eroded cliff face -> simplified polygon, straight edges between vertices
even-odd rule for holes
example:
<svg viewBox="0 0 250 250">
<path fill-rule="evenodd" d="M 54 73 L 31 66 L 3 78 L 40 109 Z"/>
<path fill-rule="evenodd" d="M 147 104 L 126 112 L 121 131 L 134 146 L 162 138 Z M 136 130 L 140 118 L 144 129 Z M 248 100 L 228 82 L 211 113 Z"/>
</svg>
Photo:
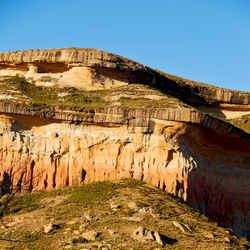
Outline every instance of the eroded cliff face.
<svg viewBox="0 0 250 250">
<path fill-rule="evenodd" d="M 77 125 L 65 120 L 45 119 L 22 115 L 13 115 L 4 113 L 0 117 L 1 121 L 0 126 L 0 154 L 1 176 L 4 181 L 14 186 L 23 184 L 28 191 L 46 190 L 71 185 L 75 185 L 103 180 L 114 180 L 130 177 L 145 181 L 183 199 L 222 225 L 233 227 L 237 234 L 247 236 L 249 217 L 249 180 L 250 176 L 247 170 L 250 161 L 249 140 L 241 141 L 241 147 L 231 145 L 239 145 L 240 137 L 236 136 L 233 140 L 229 135 L 217 133 L 213 128 L 207 129 L 197 123 L 191 124 L 185 122 L 137 116 L 130 122 L 109 122 L 115 114 L 101 114 L 107 118 L 96 122 L 82 122 Z"/>
<path fill-rule="evenodd" d="M 79 87 L 88 89 L 99 88 L 108 88 L 123 85 L 129 83 L 137 83 L 150 85 L 185 101 L 197 105 L 209 105 L 225 103 L 227 104 L 248 105 L 249 111 L 250 97 L 249 93 L 220 88 L 187 80 L 182 78 L 160 72 L 141 64 L 114 54 L 94 49 L 69 48 L 71 49 L 28 50 L 24 51 L 4 52 L 0 54 L 0 76 L 13 75 L 17 74 L 22 75 L 38 84 L 43 85 L 56 86 L 54 85 L 64 86 Z M 82 72 L 86 73 L 83 78 Z"/>
<path fill-rule="evenodd" d="M 232 227 L 237 235 L 249 237 L 250 199 L 250 135 L 237 127 L 209 115 L 211 113 L 220 118 L 236 117 L 250 112 L 250 94 L 245 92 L 226 90 L 168 75 L 127 59 L 106 52 L 89 49 L 72 49 L 35 50 L 0 53 L 0 74 L 3 78 L 0 85 L 0 176 L 2 188 L 9 189 L 21 185 L 28 191 L 50 190 L 64 186 L 75 185 L 103 180 L 114 180 L 130 177 L 145 181 L 166 191 L 182 199 L 223 226 Z M 144 88 L 126 88 L 130 83 L 145 84 L 160 89 L 162 93 Z M 17 74 L 22 76 L 32 84 L 16 78 L 4 85 L 5 77 Z M 99 92 L 104 89 L 110 89 L 120 87 L 118 92 Z M 51 94 L 39 99 L 38 95 L 47 92 Z M 49 99 L 58 97 L 58 103 Z M 34 87 L 34 85 L 51 87 Z M 62 89 L 59 87 L 75 87 Z"/>
<path fill-rule="evenodd" d="M 0 70 L 0 76 L 13 76 L 17 75 L 25 77 L 29 81 L 34 82 L 37 86 L 64 87 L 70 87 L 81 88 L 86 90 L 109 89 L 109 88 L 123 86 L 128 84 L 128 81 L 125 79 L 116 79 L 104 74 L 102 74 L 97 70 L 90 67 L 77 66 L 66 68 L 65 71 L 60 72 L 39 72 L 38 67 L 34 64 L 29 64 L 27 70 L 9 69 L 4 69 Z M 51 65 L 52 69 L 54 65 Z"/>
</svg>

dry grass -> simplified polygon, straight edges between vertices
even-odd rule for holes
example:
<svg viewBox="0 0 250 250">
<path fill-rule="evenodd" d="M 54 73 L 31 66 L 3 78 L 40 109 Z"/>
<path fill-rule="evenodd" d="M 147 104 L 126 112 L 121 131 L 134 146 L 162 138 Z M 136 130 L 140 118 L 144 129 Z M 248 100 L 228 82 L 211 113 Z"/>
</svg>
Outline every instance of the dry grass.
<svg viewBox="0 0 250 250">
<path fill-rule="evenodd" d="M 239 128 L 243 130 L 248 133 L 250 133 L 250 115 L 243 115 L 243 116 L 239 118 L 231 119 L 226 120 L 226 121 Z"/>
<path fill-rule="evenodd" d="M 151 109 L 158 108 L 179 107 L 181 106 L 190 108 L 192 107 L 169 95 L 165 95 L 158 90 L 145 85 L 137 84 L 132 84 L 125 86 L 109 89 L 89 91 L 73 88 L 66 88 L 46 87 L 36 86 L 35 84 L 27 82 L 24 78 L 17 76 L 13 77 L 6 77 L 0 81 L 0 95 L 5 95 L 7 99 L 2 99 L 2 101 L 24 104 L 35 104 L 40 107 L 58 105 L 66 107 L 95 108 L 110 106 L 120 106 L 124 108 L 138 108 Z M 13 98 L 9 98 L 11 95 Z"/>
<path fill-rule="evenodd" d="M 132 237 L 133 232 L 140 226 L 156 231 L 166 236 L 172 240 L 165 246 L 169 249 L 247 249 L 247 242 L 244 238 L 240 240 L 224 229 L 220 227 L 181 202 L 169 196 L 164 192 L 158 189 L 152 187 L 142 182 L 131 180 L 123 180 L 118 183 L 106 182 L 102 182 L 74 187 L 70 187 L 50 192 L 45 192 L 37 194 L 31 194 L 18 197 L 16 200 L 35 205 L 33 211 L 28 211 L 19 207 L 18 211 L 13 211 L 4 217 L 3 222 L 5 226 L 0 233 L 1 238 L 25 240 L 31 242 L 13 243 L 2 241 L 0 245 L 6 249 L 62 249 L 66 246 L 71 249 L 94 249 L 102 246 L 111 249 L 147 249 L 162 248 L 154 241 L 140 241 Z M 136 202 L 139 207 L 152 208 L 155 212 L 155 217 L 148 213 L 143 213 L 137 212 L 128 207 L 128 203 L 132 201 Z M 94 241 L 89 242 L 81 238 L 81 232 L 93 230 L 99 232 L 100 236 Z M 59 229 L 47 234 L 43 233 L 43 226 L 51 222 L 59 225 Z M 191 228 L 192 232 L 187 231 L 184 233 L 173 225 L 172 221 L 177 221 L 181 223 L 186 224 Z M 213 234 L 215 238 L 205 238 L 205 232 L 209 232 Z M 114 209 L 111 208 L 111 203 L 119 205 Z M 85 215 L 92 215 L 90 222 Z M 82 225 L 86 225 L 82 231 L 78 227 Z M 229 244 L 225 241 L 229 239 Z"/>
</svg>

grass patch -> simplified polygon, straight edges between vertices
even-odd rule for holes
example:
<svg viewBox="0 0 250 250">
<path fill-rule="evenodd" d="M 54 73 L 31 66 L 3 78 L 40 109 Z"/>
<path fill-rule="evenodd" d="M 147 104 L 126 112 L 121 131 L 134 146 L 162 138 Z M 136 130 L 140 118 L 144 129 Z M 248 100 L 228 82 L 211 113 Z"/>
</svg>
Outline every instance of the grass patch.
<svg viewBox="0 0 250 250">
<path fill-rule="evenodd" d="M 37 193 L 19 194 L 15 195 L 13 199 L 10 202 L 6 210 L 5 211 L 4 215 L 16 213 L 20 213 L 29 212 L 41 208 L 41 205 L 39 205 L 39 201 L 47 197 L 65 196 L 69 196 L 64 202 L 64 204 L 74 203 L 81 204 L 85 206 L 94 202 L 101 202 L 106 201 L 112 198 L 115 193 L 117 189 L 126 188 L 134 188 L 142 186 L 146 183 L 132 179 L 125 179 L 119 184 L 107 181 L 102 182 L 98 182 L 90 184 L 85 184 L 78 186 L 73 186 L 51 191 L 46 191 Z M 8 199 L 9 195 L 4 195 L 0 200 L 0 209 L 2 209 Z M 48 211 L 52 213 L 52 207 L 48 207 Z M 54 200 L 51 200 L 52 205 L 53 204 Z"/>
<path fill-rule="evenodd" d="M 15 90 L 20 94 L 15 94 L 14 98 L 15 97 L 20 98 L 20 102 L 22 96 L 34 103 L 42 105 L 53 105 L 57 104 L 73 106 L 82 107 L 97 107 L 102 106 L 107 103 L 97 96 L 88 96 L 86 91 L 75 89 L 77 88 L 63 88 L 49 87 L 37 86 L 34 84 L 26 81 L 24 77 L 15 76 L 11 77 L 6 77 L 1 83 L 6 85 L 7 88 L 12 88 L 10 89 Z M 59 96 L 63 93 L 68 93 L 65 97 L 61 98 L 61 100 Z"/>
<path fill-rule="evenodd" d="M 24 243 L 31 243 L 36 241 L 41 237 L 41 233 L 38 232 L 33 234 L 30 234 L 30 232 L 24 232 L 15 231 L 7 233 L 4 237 L 0 236 L 0 241 L 1 243 L 1 239 L 6 239 L 15 241 L 16 240 L 17 240 Z"/>
<path fill-rule="evenodd" d="M 15 195 L 13 199 L 10 202 L 4 214 L 10 214 L 20 212 L 29 212 L 31 211 L 39 208 L 38 201 L 46 197 L 51 197 L 64 194 L 67 193 L 67 189 L 62 190 L 61 188 L 60 190 L 56 190 L 52 191 L 35 193 L 23 194 L 19 194 Z M 1 198 L 0 203 L 0 209 L 2 209 L 10 195 L 5 195 Z"/>
<path fill-rule="evenodd" d="M 243 130 L 248 133 L 250 133 L 250 114 L 246 115 L 244 115 L 238 118 L 232 119 L 231 119 L 225 120 L 230 123 L 236 127 L 237 127 Z"/>
<path fill-rule="evenodd" d="M 69 198 L 64 201 L 65 204 L 74 203 L 85 205 L 87 205 L 93 202 L 99 202 L 106 201 L 112 198 L 115 192 L 115 190 L 122 187 L 122 185 L 106 181 L 104 182 L 98 182 L 91 184 L 86 184 L 78 186 L 74 186 L 56 190 L 52 191 L 43 192 L 26 194 L 18 194 L 12 199 L 4 213 L 6 215 L 8 214 L 28 212 L 40 208 L 39 201 L 47 197 L 54 197 L 58 195 L 69 195 Z M 0 203 L 0 210 L 4 205 L 8 198 L 7 194 L 1 198 Z M 137 185 L 132 181 L 128 181 L 129 185 Z M 49 211 L 52 212 L 52 207 L 48 207 Z"/>
<path fill-rule="evenodd" d="M 88 242 L 85 238 L 81 237 L 77 237 L 79 238 L 74 238 L 72 241 L 73 244 L 77 244 L 86 243 Z"/>
<path fill-rule="evenodd" d="M 145 185 L 145 182 L 136 180 L 131 178 L 127 179 L 125 179 L 121 180 L 120 184 L 119 185 L 122 189 L 123 187 L 132 188 L 139 187 Z"/>
<path fill-rule="evenodd" d="M 77 187 L 74 187 L 74 191 L 69 198 L 65 200 L 65 204 L 71 203 L 75 203 L 85 205 L 87 205 L 93 202 L 101 202 L 106 201 L 112 198 L 117 188 L 120 188 L 119 184 L 117 184 L 110 182 L 106 181 L 104 182 L 98 182 L 91 184 L 82 185 Z"/>
<path fill-rule="evenodd" d="M 25 77 L 13 76 L 3 77 L 0 81 L 0 94 L 8 96 L 8 98 L 3 101 L 8 102 L 13 102 L 28 105 L 36 105 L 36 108 L 42 108 L 48 106 L 59 105 L 64 108 L 68 107 L 85 108 L 99 108 L 113 105 L 114 101 L 118 105 L 126 109 L 133 108 L 153 109 L 158 108 L 165 108 L 181 106 L 192 108 L 192 107 L 186 104 L 170 95 L 163 94 L 160 90 L 155 89 L 149 86 L 140 84 L 131 84 L 124 86 L 108 89 L 87 91 L 83 89 L 78 89 L 71 87 L 57 88 L 59 87 L 51 87 L 37 86 L 34 84 L 26 81 Z M 14 98 L 9 98 L 10 95 Z"/>
</svg>

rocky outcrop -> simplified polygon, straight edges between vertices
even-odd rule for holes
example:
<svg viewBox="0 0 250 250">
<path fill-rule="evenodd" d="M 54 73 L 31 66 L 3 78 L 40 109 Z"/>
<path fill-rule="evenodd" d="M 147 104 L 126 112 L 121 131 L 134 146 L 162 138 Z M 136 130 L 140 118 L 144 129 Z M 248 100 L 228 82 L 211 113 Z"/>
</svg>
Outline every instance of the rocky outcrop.
<svg viewBox="0 0 250 250">
<path fill-rule="evenodd" d="M 0 102 L 0 113 L 5 113 L 29 116 L 48 119 L 67 121 L 78 124 L 83 122 L 87 122 L 91 124 L 99 123 L 112 124 L 117 124 L 139 126 L 151 126 L 151 119 L 156 119 L 168 121 L 175 121 L 189 123 L 199 125 L 216 131 L 224 135 L 236 138 L 242 141 L 250 142 L 250 135 L 242 130 L 230 124 L 201 112 L 184 108 L 175 108 L 148 110 L 144 110 L 139 108 L 135 109 L 126 109 L 119 107 L 111 107 L 90 109 L 88 108 L 73 108 L 65 109 L 65 107 L 56 107 L 56 106 L 41 108 L 40 106 L 32 105 L 26 106 L 18 104 L 12 103 Z"/>
<path fill-rule="evenodd" d="M 119 108 L 111 108 L 91 110 L 74 113 L 65 111 L 60 113 L 59 110 L 53 112 L 35 111 L 2 104 L 0 108 L 1 113 L 0 154 L 1 176 L 9 180 L 11 185 L 16 186 L 23 183 L 29 191 L 48 190 L 65 186 L 104 180 L 113 180 L 130 177 L 145 181 L 179 197 L 217 221 L 222 225 L 232 226 L 239 235 L 247 235 L 247 226 L 249 215 L 249 180 L 250 144 L 248 135 L 230 125 L 198 112 L 190 112 L 190 110 L 168 110 L 144 111 L 139 109 L 135 110 L 123 110 Z"/>
<path fill-rule="evenodd" d="M 103 51 L 92 49 L 86 49 L 72 48 L 70 49 L 29 50 L 25 51 L 6 52 L 0 53 L 0 75 L 20 74 L 32 79 L 39 84 L 69 86 L 84 87 L 88 89 L 99 88 L 109 88 L 113 86 L 118 86 L 129 83 L 137 83 L 146 84 L 158 88 L 163 91 L 190 103 L 195 104 L 209 104 L 222 103 L 248 105 L 250 104 L 250 97 L 249 93 L 219 88 L 208 85 L 196 83 L 179 77 L 173 76 L 157 71 L 128 59 Z M 82 77 L 84 71 L 87 76 Z M 67 82 L 70 78 L 72 83 Z M 95 80 L 97 78 L 102 81 Z"/>
<path fill-rule="evenodd" d="M 146 109 L 140 108 L 124 108 L 117 106 L 90 109 L 71 106 L 38 105 L 33 102 L 21 102 L 8 100 L 0 103 L 0 169 L 1 187 L 7 191 L 14 187 L 24 186 L 27 191 L 49 190 L 64 186 L 75 185 L 103 180 L 114 180 L 130 177 L 152 184 L 184 200 L 222 225 L 232 227 L 238 235 L 249 237 L 250 200 L 249 195 L 250 135 L 230 124 L 185 105 L 178 105 L 167 108 Z M 131 83 L 141 83 L 150 85 L 189 103 L 203 106 L 228 104 L 245 108 L 249 106 L 250 98 L 249 93 L 226 90 L 205 85 L 196 85 L 180 79 L 176 80 L 172 77 L 130 60 L 105 52 L 89 49 L 72 49 L 37 50 L 0 53 L 0 75 L 20 74 L 40 85 L 84 87 L 88 90 L 113 87 Z"/>
<path fill-rule="evenodd" d="M 214 105 L 205 105 L 197 106 L 196 108 L 203 112 L 214 115 L 215 116 L 221 119 L 233 119 L 241 117 L 244 115 L 246 115 L 250 114 L 250 105 L 245 105 L 227 104 L 218 104 Z"/>
</svg>

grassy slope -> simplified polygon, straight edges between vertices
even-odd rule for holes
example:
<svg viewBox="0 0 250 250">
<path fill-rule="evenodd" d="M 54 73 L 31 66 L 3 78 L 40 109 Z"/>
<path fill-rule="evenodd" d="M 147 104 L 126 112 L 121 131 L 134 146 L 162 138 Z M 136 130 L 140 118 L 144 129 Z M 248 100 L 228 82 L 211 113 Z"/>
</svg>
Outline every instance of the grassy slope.
<svg viewBox="0 0 250 250">
<path fill-rule="evenodd" d="M 244 239 L 239 240 L 227 230 L 217 226 L 215 222 L 210 222 L 206 217 L 194 211 L 188 206 L 169 196 L 164 192 L 158 189 L 151 187 L 145 183 L 132 180 L 123 180 L 118 183 L 106 182 L 101 182 L 79 186 L 66 188 L 50 192 L 46 192 L 35 194 L 29 194 L 16 197 L 12 203 L 8 212 L 2 221 L 3 225 L 0 234 L 0 239 L 16 239 L 32 242 L 17 242 L 13 243 L 2 241 L 0 243 L 5 249 L 18 249 L 22 248 L 31 249 L 61 249 L 66 246 L 71 249 L 94 248 L 100 246 L 107 247 L 111 249 L 151 249 L 162 247 L 154 241 L 139 241 L 132 237 L 133 232 L 140 226 L 159 232 L 169 238 L 168 249 L 230 249 L 247 249 L 247 241 Z M 101 234 L 94 242 L 87 242 L 82 240 L 81 233 L 90 230 L 95 230 Z M 132 201 L 136 202 L 139 207 L 152 208 L 155 212 L 153 216 L 149 213 L 139 213 L 128 207 L 128 203 Z M 43 226 L 51 222 L 58 224 L 60 228 L 51 233 L 45 234 L 43 231 Z M 190 227 L 192 231 L 183 232 L 173 225 L 173 221 L 177 221 Z M 119 205 L 115 210 L 110 207 L 111 203 Z M 85 216 L 88 214 L 94 217 L 89 222 Z M 82 224 L 85 228 L 82 231 L 78 229 Z M 208 238 L 207 234 L 213 234 L 214 238 Z M 115 231 L 111 235 L 109 230 Z"/>
<path fill-rule="evenodd" d="M 169 95 L 164 95 L 158 90 L 152 88 L 146 85 L 132 84 L 131 85 L 104 90 L 87 91 L 74 88 L 72 88 L 39 87 L 31 83 L 27 82 L 24 78 L 16 76 L 14 77 L 6 77 L 0 81 L 0 95 L 13 96 L 9 99 L 1 99 L 7 102 L 15 102 L 27 104 L 32 103 L 42 106 L 57 105 L 61 105 L 69 107 L 92 108 L 105 107 L 111 105 L 115 105 L 127 108 L 143 108 L 148 109 L 173 107 L 180 106 L 191 107 L 177 99 Z"/>
<path fill-rule="evenodd" d="M 240 128 L 245 131 L 245 132 L 250 133 L 250 115 L 243 115 L 242 117 L 233 119 L 225 120 L 235 126 Z"/>
</svg>

